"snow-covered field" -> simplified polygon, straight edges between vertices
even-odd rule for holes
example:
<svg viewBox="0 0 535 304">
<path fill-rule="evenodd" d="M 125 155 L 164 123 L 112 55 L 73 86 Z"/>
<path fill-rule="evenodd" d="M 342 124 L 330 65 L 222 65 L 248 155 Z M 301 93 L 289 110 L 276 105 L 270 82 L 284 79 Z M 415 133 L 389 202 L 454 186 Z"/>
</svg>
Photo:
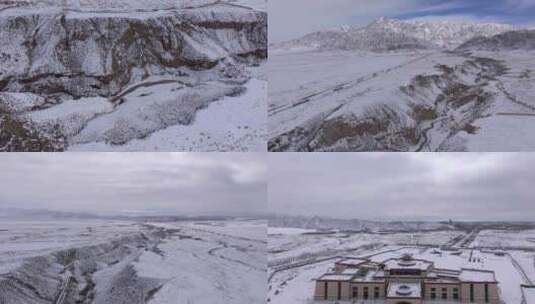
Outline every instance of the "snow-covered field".
<svg viewBox="0 0 535 304">
<path fill-rule="evenodd" d="M 516 261 L 526 274 L 527 279 L 532 286 L 535 282 L 535 251 L 516 251 L 512 250 L 508 251 L 513 259 Z"/>
<path fill-rule="evenodd" d="M 224 221 L 193 221 L 147 223 L 101 220 L 57 221 L 2 221 L 0 225 L 0 304 L 77 303 L 163 303 L 167 304 L 188 303 L 265 303 L 267 270 L 266 259 L 266 221 L 241 219 Z"/>
<path fill-rule="evenodd" d="M 381 262 L 390 258 L 398 258 L 407 252 L 415 258 L 425 259 L 434 262 L 436 268 L 456 269 L 465 268 L 494 270 L 498 281 L 502 299 L 507 304 L 520 304 L 522 298 L 520 284 L 531 284 L 535 276 L 535 252 L 509 250 L 505 255 L 497 255 L 490 251 L 481 251 L 477 249 L 460 248 L 461 255 L 452 255 L 450 251 L 443 251 L 436 248 L 443 245 L 452 245 L 453 238 L 465 233 L 452 231 L 446 232 L 438 232 L 417 233 L 419 241 L 408 242 L 411 238 L 404 234 L 346 237 L 339 234 L 326 235 L 268 234 L 269 266 L 268 298 L 270 303 L 279 304 L 290 304 L 313 303 L 312 297 L 314 289 L 314 279 L 331 269 L 339 256 L 369 257 L 374 261 Z M 344 248 L 343 243 L 352 242 L 354 250 L 326 251 L 327 248 L 338 249 Z M 381 246 L 364 246 L 381 242 Z M 284 259 L 285 255 L 294 257 Z M 498 240 L 505 237 L 496 236 Z M 432 244 L 435 248 L 428 248 Z M 524 233 L 529 235 L 530 231 Z"/>
<path fill-rule="evenodd" d="M 375 54 L 367 52 L 330 51 L 322 52 L 311 52 L 307 52 L 270 53 L 267 68 L 270 86 L 268 94 L 269 132 L 271 138 L 303 124 L 316 116 L 337 106 L 345 99 L 350 100 L 367 91 L 371 84 L 353 89 L 349 87 L 343 91 L 333 91 L 332 89 L 344 83 L 356 81 L 355 85 L 383 73 L 384 70 L 404 63 L 413 59 L 419 58 L 420 54 Z M 319 93 L 324 92 L 321 96 L 310 98 L 307 102 L 306 97 Z M 355 103 L 362 106 L 368 101 L 362 100 Z M 375 91 L 382 89 L 376 85 Z M 343 92 L 348 93 L 343 95 L 336 92 Z M 400 72 L 400 77 L 406 76 Z"/>
<path fill-rule="evenodd" d="M 268 260 L 271 265 L 278 265 L 293 261 L 322 257 L 326 257 L 347 252 L 360 247 L 373 245 L 377 246 L 394 244 L 409 245 L 443 245 L 451 243 L 456 238 L 463 234 L 461 231 L 440 231 L 424 233 L 399 233 L 377 234 L 360 233 L 354 234 L 337 233 L 329 234 L 301 234 L 307 231 L 298 232 L 290 228 L 293 233 L 271 234 L 272 229 L 284 230 L 288 231 L 289 228 L 272 228 L 270 227 L 268 231 L 268 249 L 269 253 Z"/>
<path fill-rule="evenodd" d="M 269 53 L 268 74 L 270 81 L 268 117 L 270 151 L 346 151 L 369 150 L 440 151 L 527 151 L 535 148 L 535 136 L 532 130 L 535 123 L 535 100 L 533 51 L 495 52 L 475 52 L 470 55 L 457 53 L 432 51 L 375 53 L 356 51 L 351 52 L 331 50 L 327 51 L 298 51 Z M 437 106 L 434 101 L 451 100 L 445 107 Z M 488 79 L 483 81 L 479 77 L 481 71 L 489 74 Z M 479 103 L 470 103 L 479 97 Z"/>
<path fill-rule="evenodd" d="M 529 248 L 535 250 L 535 230 L 523 230 L 519 231 L 515 230 L 484 230 L 479 232 L 475 240 L 471 244 L 472 247 L 502 247 L 506 248 L 511 247 L 516 248 L 514 247 Z"/>
<path fill-rule="evenodd" d="M 265 234 L 266 224 L 262 222 L 237 223 L 208 225 L 204 223 L 193 223 L 188 225 L 160 224 L 155 223 L 154 225 L 167 228 L 180 228 L 182 234 L 194 236 L 194 238 L 173 237 L 158 246 L 162 254 L 150 252 L 143 254 L 135 264 L 135 268 L 141 276 L 161 279 L 166 282 L 150 303 L 236 303 L 265 303 L 265 284 L 267 276 L 266 259 L 266 245 Z"/>
<path fill-rule="evenodd" d="M 310 232 L 314 232 L 317 230 L 311 229 L 307 229 L 282 227 L 269 227 L 268 230 L 268 235 L 278 235 L 276 234 L 283 235 L 290 235 L 306 233 Z"/>
</svg>

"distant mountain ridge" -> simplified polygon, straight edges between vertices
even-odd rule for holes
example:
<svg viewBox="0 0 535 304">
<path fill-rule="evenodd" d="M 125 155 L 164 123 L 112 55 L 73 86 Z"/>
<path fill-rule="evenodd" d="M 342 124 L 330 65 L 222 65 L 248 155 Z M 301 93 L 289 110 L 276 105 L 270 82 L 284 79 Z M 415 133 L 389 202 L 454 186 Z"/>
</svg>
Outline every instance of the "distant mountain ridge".
<svg viewBox="0 0 535 304">
<path fill-rule="evenodd" d="M 331 230 L 368 231 L 372 232 L 391 231 L 421 231 L 444 230 L 450 230 L 455 229 L 451 224 L 446 222 L 402 221 L 380 221 L 356 219 L 341 219 L 316 216 L 297 216 L 275 215 L 268 218 L 269 227 L 285 227 L 322 230 Z"/>
<path fill-rule="evenodd" d="M 271 47 L 276 50 L 307 49 L 327 50 L 332 49 L 374 51 L 405 50 L 440 48 L 453 49 L 474 37 L 490 37 L 498 34 L 517 29 L 513 26 L 507 24 L 440 21 L 435 22 L 411 20 L 399 20 L 386 17 L 382 17 L 363 27 L 344 27 L 320 31 L 308 34 L 300 38 L 276 44 Z"/>
<path fill-rule="evenodd" d="M 457 50 L 478 50 L 489 51 L 512 50 L 535 50 L 535 30 L 519 30 L 517 31 L 510 31 L 498 34 L 491 37 L 476 37 L 464 43 L 457 48 Z"/>
<path fill-rule="evenodd" d="M 328 231 L 337 230 L 359 232 L 415 232 L 445 230 L 459 230 L 470 231 L 474 229 L 493 229 L 522 230 L 535 229 L 535 222 L 529 221 L 455 221 L 451 220 L 447 221 L 421 220 L 395 220 L 389 221 L 354 219 L 344 219 L 319 216 L 272 215 L 267 218 L 269 227 L 283 227 L 307 229 L 314 229 L 320 231 Z"/>
<path fill-rule="evenodd" d="M 242 215 L 131 215 L 131 216 L 115 214 L 116 215 L 101 215 L 83 212 L 77 212 L 59 211 L 43 209 L 30 209 L 8 208 L 0 208 L 0 220 L 5 219 L 38 220 L 93 220 L 97 219 L 108 220 L 124 220 L 164 222 L 172 221 L 213 220 L 248 219 L 263 219 L 263 217 L 259 215 L 252 215 L 248 216 Z"/>
</svg>

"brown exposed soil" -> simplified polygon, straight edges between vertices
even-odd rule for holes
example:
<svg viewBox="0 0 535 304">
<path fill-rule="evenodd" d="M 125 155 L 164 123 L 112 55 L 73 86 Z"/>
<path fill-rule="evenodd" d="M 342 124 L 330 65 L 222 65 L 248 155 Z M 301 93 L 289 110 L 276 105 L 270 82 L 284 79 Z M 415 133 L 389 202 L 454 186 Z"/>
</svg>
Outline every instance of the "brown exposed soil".
<svg viewBox="0 0 535 304">
<path fill-rule="evenodd" d="M 20 151 L 33 152 L 52 152 L 63 151 L 65 148 L 64 140 L 58 129 L 53 136 L 44 135 L 25 120 L 6 113 L 0 113 L 0 151 L 7 152 L 16 152 Z"/>
</svg>

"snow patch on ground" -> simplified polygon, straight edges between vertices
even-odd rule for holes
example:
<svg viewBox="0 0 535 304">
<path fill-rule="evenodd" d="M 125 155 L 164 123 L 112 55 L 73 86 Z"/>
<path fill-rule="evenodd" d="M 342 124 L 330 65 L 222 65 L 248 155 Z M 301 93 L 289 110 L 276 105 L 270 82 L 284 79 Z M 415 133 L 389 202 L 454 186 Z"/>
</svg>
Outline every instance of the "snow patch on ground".
<svg viewBox="0 0 535 304">
<path fill-rule="evenodd" d="M 158 247 L 163 255 L 158 255 L 151 252 L 144 253 L 135 265 L 138 274 L 145 277 L 161 279 L 165 282 L 161 288 L 154 296 L 150 303 L 162 304 L 175 303 L 203 303 L 218 304 L 265 303 L 266 285 L 265 243 L 237 234 L 236 226 L 246 226 L 257 235 L 265 235 L 266 221 L 238 223 L 215 222 L 180 224 L 165 224 L 166 229 L 172 227 L 180 230 L 180 234 L 187 235 L 193 237 L 173 237 Z M 154 223 L 157 227 L 160 223 Z"/>
<path fill-rule="evenodd" d="M 155 132 L 145 138 L 132 140 L 123 145 L 112 145 L 101 142 L 83 143 L 71 146 L 69 150 L 76 151 L 90 150 L 97 151 L 256 151 L 260 152 L 266 150 L 266 104 L 267 82 L 254 78 L 245 85 L 246 89 L 245 94 L 234 97 L 225 97 L 213 102 L 205 108 L 197 112 L 196 116 L 191 125 L 174 125 Z M 147 107 L 144 102 L 140 100 L 140 106 Z M 164 91 L 160 94 L 167 95 L 168 93 Z M 100 123 L 94 125 L 100 127 Z"/>
</svg>

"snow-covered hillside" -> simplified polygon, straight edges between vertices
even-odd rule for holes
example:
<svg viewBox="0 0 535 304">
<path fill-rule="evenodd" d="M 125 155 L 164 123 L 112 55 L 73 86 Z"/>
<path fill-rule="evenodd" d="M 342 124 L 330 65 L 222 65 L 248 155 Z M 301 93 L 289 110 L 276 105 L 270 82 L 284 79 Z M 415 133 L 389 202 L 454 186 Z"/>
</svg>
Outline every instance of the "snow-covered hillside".
<svg viewBox="0 0 535 304">
<path fill-rule="evenodd" d="M 399 20 L 386 17 L 382 17 L 362 28 L 345 26 L 338 28 L 315 32 L 297 39 L 272 45 L 274 51 L 313 49 L 330 50 L 336 49 L 347 50 L 358 50 L 381 51 L 423 49 L 430 48 L 441 48 L 452 49 L 474 37 L 489 37 L 507 31 L 514 30 L 513 26 L 505 24 L 440 21 Z"/>
<path fill-rule="evenodd" d="M 153 225 L 170 229 L 180 229 L 179 233 L 167 240 L 159 246 L 160 253 L 154 252 L 146 252 L 134 265 L 140 276 L 154 278 L 166 282 L 151 299 L 150 303 L 157 304 L 164 304 L 177 303 L 183 304 L 194 303 L 218 304 L 265 303 L 267 274 L 266 255 L 266 223 L 262 221 L 250 222 L 201 222 L 184 224 L 158 223 Z"/>
<path fill-rule="evenodd" d="M 4 7 L 0 12 L 0 43 L 4 46 L 0 51 L 0 150 L 63 150 L 73 146 L 90 148 L 100 145 L 108 145 L 109 150 L 134 140 L 143 140 L 152 134 L 177 125 L 186 126 L 195 125 L 197 111 L 211 107 L 211 103 L 223 100 L 228 104 L 241 95 L 248 94 L 248 98 L 261 101 L 266 93 L 263 85 L 250 84 L 251 79 L 266 79 L 260 66 L 267 56 L 267 12 L 247 7 L 250 1 L 232 2 L 207 0 L 155 1 L 145 5 L 143 1 L 68 1 L 66 10 L 60 6 L 61 1 L 16 1 L 2 2 Z M 226 148 L 232 150 L 257 150 L 264 141 L 265 115 L 254 108 L 246 108 L 245 116 L 255 116 L 253 120 L 213 118 L 226 124 L 209 127 L 230 130 L 231 134 L 224 134 L 238 139 Z M 139 143 L 135 145 L 140 150 L 161 150 L 180 147 L 184 150 L 214 150 L 216 146 L 227 144 L 226 137 L 208 133 L 208 145 L 198 144 L 203 140 L 195 127 L 170 139 L 176 144 L 164 146 L 153 138 L 145 145 Z M 251 1 L 252 6 L 262 6 L 256 1 Z M 244 124 L 256 120 L 254 125 Z M 214 110 L 213 115 L 223 114 Z"/>
<path fill-rule="evenodd" d="M 266 265 L 266 222 L 261 220 L 247 220 L 139 223 L 124 221 L 94 220 L 64 221 L 21 221 L 3 220 L 0 224 L 0 302 L 4 304 L 96 304 L 119 303 L 141 304 L 150 303 L 173 304 L 204 303 L 265 303 Z"/>
<path fill-rule="evenodd" d="M 136 11 L 166 9 L 188 9 L 212 5 L 219 3 L 227 3 L 246 6 L 257 9 L 267 10 L 267 0 L 153 0 L 149 1 L 141 0 L 116 0 L 112 1 L 102 0 L 2 0 L 0 3 L 0 10 L 10 8 L 33 8 L 38 9 L 63 8 L 68 10 L 91 11 L 116 11 L 121 10 Z"/>
<path fill-rule="evenodd" d="M 458 47 L 457 50 L 464 51 L 474 50 L 487 51 L 502 51 L 525 50 L 535 50 L 535 30 L 520 30 L 518 31 L 511 31 L 499 34 L 489 37 L 476 37 L 467 41 Z"/>
<path fill-rule="evenodd" d="M 268 68 L 270 83 L 268 114 L 270 139 L 269 151 L 532 151 L 535 147 L 535 123 L 534 48 L 533 30 L 516 30 L 497 34 L 493 36 L 472 38 L 453 51 L 440 48 L 402 48 L 388 52 L 373 52 L 358 50 L 307 49 L 298 41 L 289 42 L 286 47 L 298 46 L 301 51 L 270 53 Z M 456 33 L 446 37 L 452 46 L 462 42 L 459 37 L 468 37 L 477 32 L 488 34 L 505 30 L 508 26 L 480 25 L 465 33 L 456 27 L 450 32 L 441 27 L 429 37 L 442 37 L 439 32 Z M 388 19 L 381 19 L 368 27 L 384 27 L 391 31 L 403 29 L 399 22 Z M 379 46 L 384 42 L 383 36 L 371 36 L 377 38 Z M 323 34 L 314 33 L 309 37 L 318 37 Z M 401 24 L 413 26 L 415 22 Z M 408 27 L 400 33 L 410 32 Z M 353 30 L 343 30 L 347 34 Z M 312 43 L 313 38 L 305 42 Z"/>
<path fill-rule="evenodd" d="M 464 22 L 456 21 L 429 21 L 407 20 L 400 20 L 384 17 L 382 17 L 367 27 L 383 29 L 388 29 L 394 32 L 403 34 L 426 41 L 443 48 L 451 49 L 472 38 L 480 36 L 485 37 L 489 37 L 507 31 L 513 30 L 515 27 L 507 24 L 487 23 Z"/>
</svg>

